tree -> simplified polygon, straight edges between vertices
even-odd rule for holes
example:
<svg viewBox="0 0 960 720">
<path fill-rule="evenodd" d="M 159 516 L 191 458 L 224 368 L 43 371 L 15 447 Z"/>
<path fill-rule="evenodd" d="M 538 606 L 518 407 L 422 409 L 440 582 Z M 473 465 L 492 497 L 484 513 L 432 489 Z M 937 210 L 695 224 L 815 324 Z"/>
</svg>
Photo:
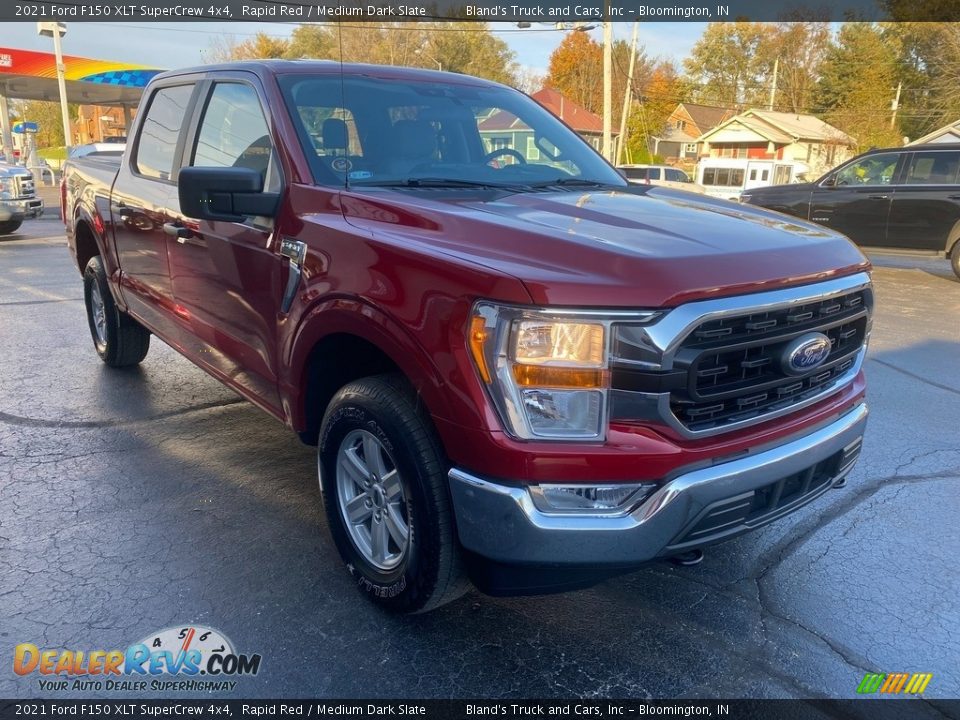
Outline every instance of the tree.
<svg viewBox="0 0 960 720">
<path fill-rule="evenodd" d="M 21 117 L 15 118 L 14 123 L 24 120 L 38 123 L 39 129 L 35 137 L 36 148 L 59 147 L 64 145 L 64 139 L 61 107 L 59 102 L 37 101 L 30 101 L 22 104 Z M 72 104 L 67 106 L 72 126 L 79 115 L 79 109 L 77 105 Z"/>
<path fill-rule="evenodd" d="M 510 84 L 516 83 L 516 67 L 513 54 L 505 42 L 492 34 L 485 23 L 467 22 L 426 23 L 414 22 L 388 22 L 376 25 L 340 24 L 335 26 L 301 25 L 294 29 L 289 40 L 275 38 L 261 33 L 246 41 L 238 43 L 229 38 L 213 48 L 211 53 L 215 60 L 226 60 L 260 58 L 323 59 L 430 68 L 475 75 Z"/>
<path fill-rule="evenodd" d="M 550 56 L 548 70 L 544 83 L 592 112 L 602 111 L 603 99 L 602 94 L 603 50 L 600 44 L 594 41 L 585 31 L 574 31 L 568 33 Z"/>
<path fill-rule="evenodd" d="M 584 31 L 574 31 L 567 34 L 551 56 L 547 75 L 543 82 L 544 86 L 553 88 L 592 112 L 602 115 L 603 107 L 603 48 Z M 625 40 L 614 41 L 611 51 L 612 61 L 611 93 L 613 102 L 612 123 L 615 129 L 619 124 L 629 71 L 630 57 L 630 45 Z M 634 64 L 634 94 L 636 95 L 650 71 L 650 63 L 641 49 L 637 54 Z"/>
<path fill-rule="evenodd" d="M 772 87 L 772 79 L 769 75 L 777 61 L 777 81 L 773 109 L 804 114 L 813 107 L 816 84 L 821 67 L 830 46 L 831 36 L 829 22 L 816 20 L 800 20 L 796 21 L 777 23 L 770 32 L 764 34 L 758 53 L 758 60 L 767 70 L 762 82 L 767 88 Z M 761 97 L 759 104 L 767 107 L 767 98 Z M 770 91 L 765 88 L 759 91 L 761 95 Z"/>
<path fill-rule="evenodd" d="M 676 66 L 670 60 L 659 60 L 642 81 L 642 85 L 636 93 L 636 100 L 631 109 L 627 124 L 626 156 L 632 162 L 648 162 L 653 159 L 649 154 L 654 145 L 652 138 L 661 137 L 666 129 L 667 120 L 678 104 L 683 101 L 685 93 L 684 83 Z"/>
<path fill-rule="evenodd" d="M 250 39 L 239 42 L 232 36 L 223 36 L 214 41 L 209 54 L 211 59 L 215 62 L 224 62 L 238 60 L 274 58 L 283 58 L 289 53 L 289 41 L 259 32 Z"/>
<path fill-rule="evenodd" d="M 709 23 L 703 35 L 694 46 L 689 57 L 684 60 L 684 67 L 691 81 L 697 85 L 695 100 L 699 103 L 732 107 L 760 103 L 766 89 L 765 81 L 771 65 L 769 54 L 762 51 L 772 31 L 772 27 L 764 23 L 742 22 Z"/>
<path fill-rule="evenodd" d="M 869 23 L 847 23 L 842 26 L 835 44 L 829 49 L 822 67 L 817 89 L 818 105 L 824 110 L 825 120 L 855 138 L 861 151 L 874 146 L 899 145 L 900 131 L 890 126 L 892 93 L 898 78 L 897 50 L 877 25 Z"/>
</svg>

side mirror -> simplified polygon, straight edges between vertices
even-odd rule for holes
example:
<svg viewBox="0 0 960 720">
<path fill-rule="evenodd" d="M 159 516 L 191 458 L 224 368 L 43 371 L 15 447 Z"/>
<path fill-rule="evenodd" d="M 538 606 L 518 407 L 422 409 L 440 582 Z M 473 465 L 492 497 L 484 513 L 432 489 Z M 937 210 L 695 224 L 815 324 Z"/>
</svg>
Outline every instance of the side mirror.
<svg viewBox="0 0 960 720">
<path fill-rule="evenodd" d="M 236 167 L 183 167 L 178 176 L 178 192 L 181 211 L 185 216 L 198 219 L 242 222 L 248 217 L 257 216 L 274 217 L 280 194 L 263 192 L 263 175 L 252 168 Z"/>
<path fill-rule="evenodd" d="M 827 175 L 820 183 L 820 187 L 831 188 L 836 186 L 836 175 Z"/>
</svg>

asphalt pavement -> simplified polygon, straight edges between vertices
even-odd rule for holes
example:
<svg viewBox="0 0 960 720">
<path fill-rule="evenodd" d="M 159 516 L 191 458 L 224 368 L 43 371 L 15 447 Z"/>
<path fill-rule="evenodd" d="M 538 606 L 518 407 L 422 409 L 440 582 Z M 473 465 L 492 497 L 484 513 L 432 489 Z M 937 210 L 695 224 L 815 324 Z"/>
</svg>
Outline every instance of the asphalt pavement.
<svg viewBox="0 0 960 720">
<path fill-rule="evenodd" d="M 206 626 L 222 631 L 239 651 L 263 656 L 259 675 L 238 678 L 235 691 L 217 697 L 562 698 L 854 697 L 864 673 L 933 673 L 923 700 L 913 701 L 910 717 L 944 717 L 936 699 L 960 696 L 960 284 L 943 259 L 875 256 L 878 309 L 866 368 L 872 412 L 862 456 L 846 487 L 766 528 L 709 550 L 705 562 L 689 569 L 659 563 L 584 591 L 545 597 L 496 599 L 473 593 L 433 614 L 392 617 L 362 601 L 339 562 L 321 510 L 313 451 L 288 430 L 154 339 L 147 360 L 137 369 L 118 371 L 103 367 L 93 351 L 84 313 L 81 281 L 64 244 L 60 222 L 47 219 L 26 223 L 15 239 L 0 242 L 0 697 L 58 697 L 64 694 L 40 689 L 37 673 L 20 678 L 10 670 L 15 645 L 32 642 L 41 648 L 122 649 L 167 627 Z M 166 697 L 168 693 L 149 691 L 114 694 Z"/>
</svg>

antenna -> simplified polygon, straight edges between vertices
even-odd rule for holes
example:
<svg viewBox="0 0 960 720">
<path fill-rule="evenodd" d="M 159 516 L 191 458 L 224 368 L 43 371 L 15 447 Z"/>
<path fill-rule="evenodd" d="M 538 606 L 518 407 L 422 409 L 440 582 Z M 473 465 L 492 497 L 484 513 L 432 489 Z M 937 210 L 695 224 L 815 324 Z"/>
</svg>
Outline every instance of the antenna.
<svg viewBox="0 0 960 720">
<path fill-rule="evenodd" d="M 344 70 L 344 56 L 343 49 L 342 26 L 341 22 L 338 18 L 337 24 L 339 49 L 340 71 L 341 97 L 341 107 L 344 112 L 346 109 L 345 85 Z M 345 189 L 349 189 L 349 163 L 344 164 L 344 183 Z M 342 120 L 346 129 L 347 141 L 347 145 L 349 145 L 349 129 L 346 125 L 346 116 Z M 345 112 L 341 113 L 345 116 Z"/>
</svg>

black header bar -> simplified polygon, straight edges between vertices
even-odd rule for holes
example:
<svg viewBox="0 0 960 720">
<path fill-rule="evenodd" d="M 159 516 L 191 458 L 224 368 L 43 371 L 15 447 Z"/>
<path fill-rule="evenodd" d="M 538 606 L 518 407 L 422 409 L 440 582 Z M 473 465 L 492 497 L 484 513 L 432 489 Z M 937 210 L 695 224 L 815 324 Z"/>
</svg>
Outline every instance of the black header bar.
<svg viewBox="0 0 960 720">
<path fill-rule="evenodd" d="M 684 22 L 824 20 L 905 21 L 954 21 L 960 18 L 960 0 L 943 0 L 923 3 L 912 0 L 791 0 L 597 0 L 467 0 L 296 0 L 162 0 L 103 2 L 87 2 L 83 0 L 4 0 L 0 5 L 0 21 L 130 22 L 161 21 L 367 22 L 428 21 L 458 20 L 545 23 L 572 22 L 599 22 L 608 17 L 613 22 Z"/>
</svg>

